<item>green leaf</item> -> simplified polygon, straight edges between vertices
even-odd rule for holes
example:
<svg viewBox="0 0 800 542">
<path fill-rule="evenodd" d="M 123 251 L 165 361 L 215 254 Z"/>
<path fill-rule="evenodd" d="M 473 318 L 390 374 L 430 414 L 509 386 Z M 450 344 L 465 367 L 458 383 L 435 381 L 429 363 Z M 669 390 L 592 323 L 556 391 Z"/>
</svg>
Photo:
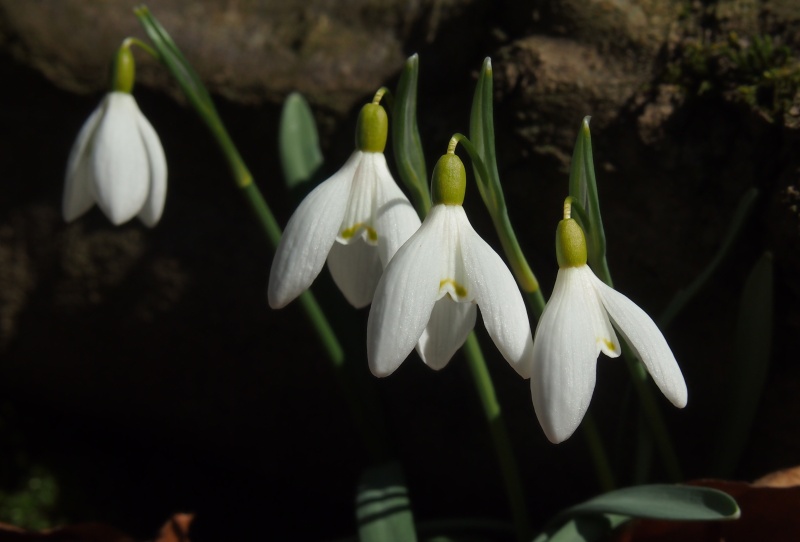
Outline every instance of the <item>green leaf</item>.
<svg viewBox="0 0 800 542">
<path fill-rule="evenodd" d="M 281 163 L 286 185 L 291 189 L 311 179 L 314 174 L 323 163 L 323 157 L 319 145 L 319 139 L 313 115 L 307 102 L 300 93 L 293 92 L 285 100 L 282 111 L 279 128 L 279 146 Z"/>
<path fill-rule="evenodd" d="M 598 515 L 578 516 L 568 521 L 559 528 L 550 532 L 546 532 L 539 535 L 533 542 L 591 542 L 605 539 L 610 531 L 633 518 L 629 516 L 609 514 Z"/>
<path fill-rule="evenodd" d="M 496 231 L 515 278 L 524 292 L 531 294 L 532 309 L 537 318 L 544 308 L 544 300 L 540 291 L 538 282 L 523 253 L 509 218 L 499 175 L 496 158 L 493 116 L 493 74 L 491 60 L 488 56 L 484 61 L 474 93 L 470 119 L 470 139 L 459 141 L 470 153 L 474 173 L 482 200 L 490 214 Z"/>
<path fill-rule="evenodd" d="M 677 521 L 708 521 L 737 519 L 741 514 L 735 499 L 722 491 L 702 487 L 655 484 L 629 487 L 606 493 L 563 511 L 550 521 L 544 532 L 535 538 L 533 542 L 594 541 L 602 538 L 613 529 L 632 518 L 644 518 Z"/>
<path fill-rule="evenodd" d="M 151 40 L 161 60 L 176 79 L 184 92 L 196 108 L 203 111 L 216 111 L 210 96 L 198 75 L 167 32 L 152 14 L 146 6 L 142 5 L 135 8 L 134 12 Z"/>
<path fill-rule="evenodd" d="M 606 241 L 601 217 L 593 159 L 590 129 L 589 124 L 591 117 L 587 116 L 583 120 L 576 141 L 572 157 L 569 182 L 569 194 L 585 211 L 588 222 L 583 224 L 587 240 L 588 256 L 589 263 L 599 278 L 609 285 L 613 286 L 606 258 Z"/>
<path fill-rule="evenodd" d="M 356 517 L 358 525 L 359 537 L 360 542 L 413 542 L 417 540 L 410 503 L 401 468 L 397 462 L 368 468 L 362 473 L 356 500 Z"/>
<path fill-rule="evenodd" d="M 715 462 L 716 474 L 722 477 L 731 477 L 750 438 L 751 429 L 767 377 L 771 352 L 773 317 L 773 262 L 771 253 L 765 252 L 753 267 L 742 290 L 734 346 L 734 354 L 730 369 L 730 380 L 724 388 L 725 395 L 723 420 L 720 425 L 719 445 Z"/>
<path fill-rule="evenodd" d="M 658 319 L 660 329 L 666 329 L 677 315 L 702 288 L 713 275 L 731 249 L 743 226 L 753 209 L 759 194 L 759 190 L 751 186 L 740 199 L 729 226 L 719 248 L 708 265 L 694 280 L 690 285 L 676 294 Z"/>
<path fill-rule="evenodd" d="M 493 119 L 493 76 L 491 60 L 488 56 L 484 61 L 478 80 L 473 98 L 470 120 L 470 140 L 475 147 L 485 167 L 486 175 L 474 167 L 474 171 L 482 197 L 493 216 L 505 210 L 505 204 L 503 194 L 501 189 L 496 159 Z"/>
<path fill-rule="evenodd" d="M 431 205 L 429 186 L 424 155 L 417 120 L 417 92 L 419 72 L 419 56 L 415 54 L 407 59 L 395 95 L 392 123 L 392 136 L 395 159 L 400 177 L 410 192 L 416 209 L 422 220 L 427 214 Z"/>
</svg>

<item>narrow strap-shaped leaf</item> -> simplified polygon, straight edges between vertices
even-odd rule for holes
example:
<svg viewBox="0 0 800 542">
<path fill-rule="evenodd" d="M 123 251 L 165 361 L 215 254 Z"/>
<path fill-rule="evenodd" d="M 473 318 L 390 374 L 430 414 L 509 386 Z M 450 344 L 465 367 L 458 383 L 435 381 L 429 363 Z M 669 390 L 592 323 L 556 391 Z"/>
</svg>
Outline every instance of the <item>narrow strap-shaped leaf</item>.
<svg viewBox="0 0 800 542">
<path fill-rule="evenodd" d="M 362 473 L 356 499 L 356 517 L 358 525 L 359 539 L 362 542 L 413 542 L 417 540 L 408 494 L 400 465 L 396 462 L 368 468 Z"/>
<path fill-rule="evenodd" d="M 415 54 L 407 59 L 396 91 L 392 122 L 392 136 L 395 159 L 401 179 L 410 192 L 416 209 L 422 220 L 427 214 L 431 205 L 430 193 L 424 154 L 417 121 L 417 92 L 419 72 L 419 56 Z"/>
<path fill-rule="evenodd" d="M 481 195 L 492 214 L 502 212 L 505 208 L 505 203 L 500 184 L 496 159 L 493 116 L 493 76 L 491 60 L 488 56 L 484 61 L 476 86 L 473 98 L 470 120 L 470 140 L 475 147 L 485 166 L 485 176 L 480 170 L 474 169 Z"/>
<path fill-rule="evenodd" d="M 702 288 L 713 275 L 729 252 L 735 240 L 738 236 L 746 220 L 752 211 L 759 194 L 759 190 L 751 186 L 740 199 L 729 226 L 719 248 L 708 265 L 694 280 L 690 285 L 676 294 L 661 315 L 658 321 L 661 328 L 665 330 L 677 315 Z"/>
<path fill-rule="evenodd" d="M 281 114 L 279 130 L 279 146 L 281 163 L 284 175 L 284 180 L 288 188 L 293 188 L 311 179 L 314 174 L 323 163 L 323 157 L 319 145 L 319 138 L 313 115 L 307 102 L 299 92 L 293 92 L 285 100 Z"/>
<path fill-rule="evenodd" d="M 682 521 L 697 520 L 724 520 L 737 519 L 741 513 L 735 500 L 724 492 L 711 488 L 677 485 L 654 484 L 629 487 L 606 493 L 563 511 L 555 518 L 554 523 L 560 523 L 579 515 L 594 514 L 614 514 L 642 518 Z"/>
<path fill-rule="evenodd" d="M 560 513 L 551 521 L 543 532 L 535 538 L 533 542 L 591 541 L 604 539 L 604 535 L 631 518 L 643 518 L 676 521 L 714 521 L 739 519 L 740 510 L 735 500 L 727 494 L 719 490 L 703 487 L 655 484 L 629 487 L 606 493 L 565 510 Z"/>
<path fill-rule="evenodd" d="M 749 440 L 751 429 L 767 377 L 771 352 L 773 317 L 773 264 L 771 252 L 762 255 L 750 272 L 742 291 L 732 359 L 730 366 L 730 380 L 724 388 L 725 395 L 720 433 L 717 439 L 719 445 L 714 466 L 716 474 L 723 477 L 731 476 Z"/>
<path fill-rule="evenodd" d="M 523 253 L 509 218 L 499 175 L 496 157 L 493 114 L 493 74 L 491 60 L 488 56 L 484 61 L 473 97 L 470 120 L 470 142 L 478 158 L 472 157 L 473 170 L 482 199 L 490 214 L 507 259 L 519 285 L 527 294 L 534 314 L 538 318 L 544 307 L 544 299 L 539 288 L 538 282 Z"/>
<path fill-rule="evenodd" d="M 610 514 L 594 515 L 578 516 L 571 519 L 558 528 L 548 532 L 542 533 L 534 539 L 534 542 L 592 542 L 607 539 L 609 533 L 622 524 L 633 519 L 629 516 Z"/>
<path fill-rule="evenodd" d="M 213 102 L 199 76 L 163 27 L 153 16 L 147 7 L 142 5 L 133 10 L 159 54 L 161 60 L 173 75 L 187 96 L 198 109 L 216 111 Z"/>
<path fill-rule="evenodd" d="M 597 275 L 609 286 L 613 286 L 606 258 L 606 243 L 600 210 L 596 179 L 593 161 L 591 138 L 589 123 L 591 117 L 587 116 L 583 120 L 576 140 L 571 163 L 569 186 L 569 194 L 583 207 L 589 220 L 589 224 L 583 224 L 587 239 L 588 257 L 589 263 Z"/>
</svg>

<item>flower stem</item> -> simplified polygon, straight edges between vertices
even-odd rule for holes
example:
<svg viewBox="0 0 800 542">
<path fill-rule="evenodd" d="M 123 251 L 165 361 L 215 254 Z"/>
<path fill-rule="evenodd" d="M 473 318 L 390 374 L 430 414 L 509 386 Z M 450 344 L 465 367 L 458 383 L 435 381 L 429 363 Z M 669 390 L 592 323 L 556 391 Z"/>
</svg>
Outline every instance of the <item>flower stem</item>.
<svg viewBox="0 0 800 542">
<path fill-rule="evenodd" d="M 501 469 L 517 535 L 519 541 L 530 539 L 531 530 L 527 515 L 527 510 L 518 467 L 512 448 L 507 429 L 495 391 L 491 377 L 475 333 L 471 332 L 464 345 L 464 351 L 466 355 L 470 372 L 481 402 Z"/>
<path fill-rule="evenodd" d="M 154 44 L 158 57 L 176 79 L 189 101 L 208 128 L 227 162 L 234 181 L 258 220 L 273 250 L 277 248 L 282 234 L 281 229 L 263 196 L 253 181 L 253 177 L 218 114 L 211 98 L 199 77 L 168 34 L 146 7 L 142 6 L 135 9 L 136 14 Z M 359 398 L 375 396 L 356 390 L 356 379 L 348 373 L 345 353 L 326 317 L 313 295 L 307 291 L 300 295 L 301 304 L 308 319 L 314 328 L 325 351 L 350 408 L 353 418 L 359 429 L 366 448 L 375 462 L 384 461 L 389 455 L 388 437 L 377 404 L 367 408 Z"/>
<path fill-rule="evenodd" d="M 581 424 L 583 433 L 589 447 L 596 475 L 601 488 L 605 492 L 613 490 L 616 486 L 612 470 L 596 424 L 593 417 L 590 412 L 587 412 Z"/>
<path fill-rule="evenodd" d="M 680 466 L 673 445 L 651 387 L 648 374 L 623 337 L 619 337 L 624 359 L 631 375 L 631 380 L 637 393 L 641 407 L 657 445 L 658 450 L 668 475 L 673 482 L 679 482 L 684 480 Z"/>
</svg>

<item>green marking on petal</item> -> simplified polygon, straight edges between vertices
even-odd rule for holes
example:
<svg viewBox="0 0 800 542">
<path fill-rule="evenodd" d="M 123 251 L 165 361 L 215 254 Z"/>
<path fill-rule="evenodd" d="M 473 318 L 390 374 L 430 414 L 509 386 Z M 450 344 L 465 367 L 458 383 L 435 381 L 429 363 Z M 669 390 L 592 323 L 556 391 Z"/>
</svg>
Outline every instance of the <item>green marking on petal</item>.
<svg viewBox="0 0 800 542">
<path fill-rule="evenodd" d="M 340 237 L 345 240 L 349 240 L 355 236 L 359 231 L 364 230 L 367 235 L 367 240 L 372 244 L 376 244 L 378 240 L 378 234 L 374 228 L 364 223 L 358 223 L 340 232 Z"/>
<path fill-rule="evenodd" d="M 456 301 L 467 297 L 468 292 L 466 288 L 453 279 L 448 278 L 440 280 L 440 291 L 445 287 L 452 296 L 453 292 L 457 298 Z"/>
<path fill-rule="evenodd" d="M 612 352 L 616 352 L 616 347 L 614 343 L 608 339 L 606 338 L 601 338 L 600 341 L 602 341 L 605 345 L 608 350 Z"/>
</svg>

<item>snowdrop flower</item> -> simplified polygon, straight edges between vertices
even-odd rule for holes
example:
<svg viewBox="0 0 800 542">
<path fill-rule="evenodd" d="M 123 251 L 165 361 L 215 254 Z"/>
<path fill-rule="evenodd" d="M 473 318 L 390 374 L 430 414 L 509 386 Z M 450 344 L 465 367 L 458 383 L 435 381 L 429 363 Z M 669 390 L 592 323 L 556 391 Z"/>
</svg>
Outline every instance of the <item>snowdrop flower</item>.
<svg viewBox="0 0 800 542">
<path fill-rule="evenodd" d="M 619 357 L 621 350 L 614 328 L 621 334 L 644 365 L 661 391 L 679 409 L 687 404 L 687 389 L 680 369 L 665 339 L 651 318 L 633 302 L 598 279 L 587 265 L 587 251 L 584 233 L 576 221 L 570 217 L 571 208 L 569 198 L 564 206 L 564 219 L 557 225 L 556 248 L 559 270 L 552 295 L 541 317 L 535 333 L 531 387 L 533 404 L 538 418 L 548 439 L 556 444 L 570 437 L 580 423 L 590 403 L 596 381 L 596 361 L 601 351 L 611 358 Z"/>
<path fill-rule="evenodd" d="M 62 209 L 64 218 L 68 222 L 80 217 L 96 203 L 116 226 L 136 216 L 147 226 L 152 227 L 159 221 L 163 210 L 166 194 L 167 168 L 163 148 L 155 131 L 140 111 L 131 93 L 134 79 L 133 56 L 126 41 L 116 55 L 112 90 L 84 123 L 72 148 L 68 161 Z"/>
<path fill-rule="evenodd" d="M 499 256 L 473 229 L 463 209 L 466 175 L 462 161 L 449 149 L 436 165 L 433 173 L 432 190 L 433 206 L 419 230 L 403 245 L 387 267 L 377 287 L 368 321 L 368 360 L 371 371 L 377 376 L 388 376 L 400 365 L 416 345 L 418 354 L 428 366 L 437 370 L 443 368 L 462 345 L 475 324 L 478 306 L 488 333 L 504 357 L 523 377 L 527 377 L 531 362 L 532 338 L 525 305 L 511 273 Z"/>
<path fill-rule="evenodd" d="M 348 301 L 358 309 L 370 303 L 383 269 L 398 249 L 421 224 L 415 211 L 392 177 L 383 153 L 387 139 L 388 119 L 383 107 L 374 102 L 363 107 L 359 115 L 356 140 L 357 149 L 340 170 L 313 190 L 303 201 L 288 222 L 273 260 L 269 279 L 268 298 L 270 306 L 277 309 L 286 305 L 309 287 L 320 272 L 326 260 L 333 279 Z"/>
</svg>

